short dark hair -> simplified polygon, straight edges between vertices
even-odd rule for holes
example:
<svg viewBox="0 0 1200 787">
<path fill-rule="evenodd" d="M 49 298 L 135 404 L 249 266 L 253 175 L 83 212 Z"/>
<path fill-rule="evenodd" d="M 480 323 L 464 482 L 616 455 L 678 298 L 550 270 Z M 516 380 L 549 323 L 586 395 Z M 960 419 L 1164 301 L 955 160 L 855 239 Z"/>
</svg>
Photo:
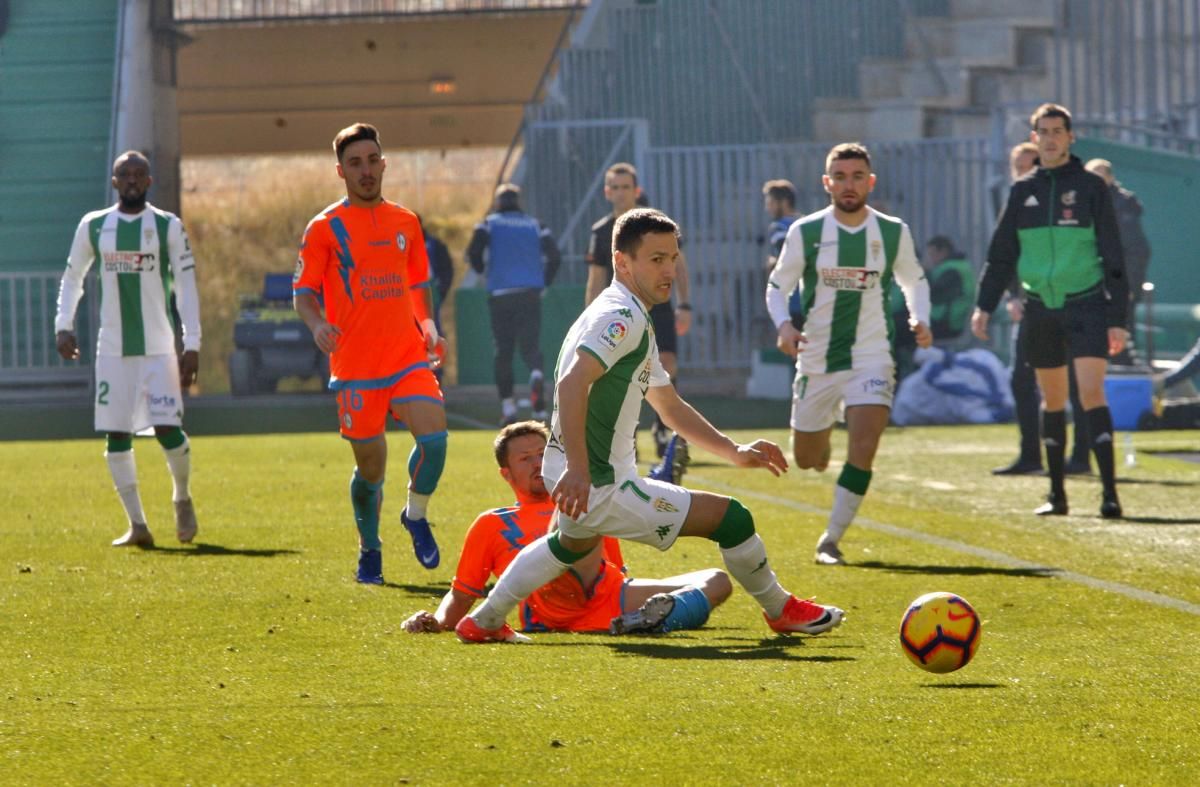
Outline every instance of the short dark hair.
<svg viewBox="0 0 1200 787">
<path fill-rule="evenodd" d="M 138 159 L 144 163 L 149 170 L 150 164 L 149 159 L 147 155 L 141 151 L 135 149 L 131 149 L 123 152 L 116 157 L 113 162 L 112 167 L 114 175 L 119 163 L 128 158 Z"/>
<path fill-rule="evenodd" d="M 826 173 L 830 170 L 833 161 L 844 160 L 859 159 L 865 161 L 869 171 L 871 167 L 870 156 L 866 146 L 859 142 L 848 142 L 836 145 L 830 150 L 827 156 L 825 166 Z"/>
<path fill-rule="evenodd" d="M 351 125 L 338 132 L 333 141 L 333 146 L 338 161 L 341 162 L 344 151 L 351 144 L 358 141 L 366 140 L 373 141 L 382 153 L 382 148 L 378 130 L 372 125 L 359 122 Z"/>
<path fill-rule="evenodd" d="M 627 255 L 634 255 L 641 244 L 642 239 L 646 234 L 672 233 L 678 241 L 680 234 L 678 225 L 663 212 L 650 208 L 635 208 L 625 213 L 617 219 L 613 231 L 613 252 L 619 251 Z"/>
<path fill-rule="evenodd" d="M 956 252 L 955 245 L 951 239 L 944 235 L 935 235 L 927 241 L 927 246 L 952 255 Z"/>
<path fill-rule="evenodd" d="M 1062 119 L 1066 130 L 1070 131 L 1072 127 L 1071 114 L 1066 108 L 1060 105 L 1052 103 L 1044 103 L 1035 110 L 1030 118 L 1031 128 L 1036 132 L 1038 122 L 1045 118 L 1052 118 L 1056 117 Z"/>
<path fill-rule="evenodd" d="M 496 209 L 500 211 L 520 210 L 520 188 L 515 183 L 507 182 L 499 185 L 494 194 Z"/>
<path fill-rule="evenodd" d="M 606 171 L 605 175 L 628 175 L 632 177 L 634 186 L 638 186 L 638 177 L 636 168 L 632 164 L 625 162 L 621 162 L 612 165 Z"/>
<path fill-rule="evenodd" d="M 775 179 L 764 182 L 762 191 L 763 195 L 772 199 L 782 201 L 794 207 L 796 196 L 796 190 L 794 185 L 791 181 L 784 179 Z"/>
<path fill-rule="evenodd" d="M 533 420 L 527 420 L 505 426 L 499 433 L 493 442 L 494 455 L 499 467 L 503 468 L 507 467 L 507 457 L 509 442 L 519 437 L 532 434 L 538 435 L 548 442 L 549 438 L 549 431 L 545 425 L 539 421 Z"/>
</svg>

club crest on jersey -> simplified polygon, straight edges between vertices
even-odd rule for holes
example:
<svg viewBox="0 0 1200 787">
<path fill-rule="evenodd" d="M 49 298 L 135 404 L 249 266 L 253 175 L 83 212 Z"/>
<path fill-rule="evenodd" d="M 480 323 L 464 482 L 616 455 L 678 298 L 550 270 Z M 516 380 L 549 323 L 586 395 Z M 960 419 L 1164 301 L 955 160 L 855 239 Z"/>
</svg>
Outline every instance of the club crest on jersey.
<svg viewBox="0 0 1200 787">
<path fill-rule="evenodd" d="M 881 271 L 855 267 L 851 268 L 835 267 L 835 268 L 821 268 L 822 283 L 826 286 L 836 289 L 862 291 L 874 288 L 878 283 Z"/>
<path fill-rule="evenodd" d="M 407 240 L 406 236 L 402 233 L 398 233 L 396 237 L 396 242 L 398 249 L 402 252 L 406 251 L 407 247 Z"/>
<path fill-rule="evenodd" d="M 143 237 L 145 243 L 150 243 L 154 239 L 155 235 L 155 231 L 153 227 L 148 227 L 143 229 Z"/>
<path fill-rule="evenodd" d="M 599 337 L 601 342 L 611 349 L 615 350 L 620 343 L 624 340 L 628 333 L 628 325 L 624 320 L 618 319 L 613 320 L 604 328 Z"/>
<path fill-rule="evenodd" d="M 877 240 L 871 240 L 869 244 L 871 256 L 873 260 L 878 260 L 882 249 L 882 245 L 881 241 L 876 239 Z"/>
<path fill-rule="evenodd" d="M 678 512 L 679 509 L 671 503 L 662 497 L 654 499 L 653 506 L 656 511 L 663 513 L 673 513 Z"/>
<path fill-rule="evenodd" d="M 1064 206 L 1073 206 L 1076 202 L 1076 190 L 1067 190 L 1061 196 L 1061 201 Z"/>
</svg>

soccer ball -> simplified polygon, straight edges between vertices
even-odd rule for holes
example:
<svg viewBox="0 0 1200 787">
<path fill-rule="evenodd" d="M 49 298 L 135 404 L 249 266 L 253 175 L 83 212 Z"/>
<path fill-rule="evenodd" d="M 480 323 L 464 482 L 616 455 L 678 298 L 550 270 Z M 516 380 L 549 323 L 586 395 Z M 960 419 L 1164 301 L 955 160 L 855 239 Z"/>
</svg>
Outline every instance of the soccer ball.
<svg viewBox="0 0 1200 787">
<path fill-rule="evenodd" d="M 981 624 L 978 614 L 965 599 L 949 592 L 934 592 L 922 596 L 913 601 L 902 618 L 900 626 L 900 644 L 905 655 L 917 666 L 929 672 L 946 673 L 960 669 L 972 659 L 979 645 L 981 636 Z"/>
</svg>

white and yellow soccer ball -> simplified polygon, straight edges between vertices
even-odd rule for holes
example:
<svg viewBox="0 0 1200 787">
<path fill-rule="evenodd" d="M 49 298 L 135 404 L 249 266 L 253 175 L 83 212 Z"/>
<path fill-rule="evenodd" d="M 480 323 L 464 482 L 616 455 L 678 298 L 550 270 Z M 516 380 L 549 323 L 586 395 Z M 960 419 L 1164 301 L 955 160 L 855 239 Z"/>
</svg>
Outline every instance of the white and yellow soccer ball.
<svg viewBox="0 0 1200 787">
<path fill-rule="evenodd" d="M 905 655 L 920 668 L 933 673 L 947 673 L 960 669 L 971 661 L 979 646 L 981 637 L 981 621 L 975 610 L 966 600 L 955 594 L 947 592 L 933 592 L 922 596 L 913 601 L 905 612 L 900 625 L 900 644 Z"/>
</svg>

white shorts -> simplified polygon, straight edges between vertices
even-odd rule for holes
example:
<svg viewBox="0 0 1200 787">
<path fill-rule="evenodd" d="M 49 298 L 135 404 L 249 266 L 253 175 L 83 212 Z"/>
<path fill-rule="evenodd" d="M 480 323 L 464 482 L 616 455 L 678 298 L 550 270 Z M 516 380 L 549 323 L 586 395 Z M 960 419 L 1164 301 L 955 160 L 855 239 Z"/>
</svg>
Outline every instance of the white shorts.
<svg viewBox="0 0 1200 787">
<path fill-rule="evenodd" d="M 171 354 L 144 356 L 97 356 L 95 365 L 96 379 L 95 430 L 99 432 L 135 433 L 152 426 L 178 426 L 182 425 L 183 405 L 177 356 Z"/>
<path fill-rule="evenodd" d="M 560 513 L 558 520 L 559 528 L 564 534 L 573 538 L 584 539 L 599 535 L 609 536 L 648 544 L 664 551 L 671 547 L 678 536 L 690 508 L 691 494 L 687 489 L 673 484 L 630 475 L 618 477 L 611 485 L 591 488 L 588 501 L 589 509 L 580 519 L 574 520 Z"/>
<path fill-rule="evenodd" d="M 800 432 L 819 432 L 831 428 L 843 408 L 858 405 L 882 405 L 891 408 L 895 386 L 894 366 L 888 363 L 857 370 L 849 370 L 820 374 L 798 374 L 794 380 L 791 417 L 790 423 L 793 430 Z"/>
</svg>

